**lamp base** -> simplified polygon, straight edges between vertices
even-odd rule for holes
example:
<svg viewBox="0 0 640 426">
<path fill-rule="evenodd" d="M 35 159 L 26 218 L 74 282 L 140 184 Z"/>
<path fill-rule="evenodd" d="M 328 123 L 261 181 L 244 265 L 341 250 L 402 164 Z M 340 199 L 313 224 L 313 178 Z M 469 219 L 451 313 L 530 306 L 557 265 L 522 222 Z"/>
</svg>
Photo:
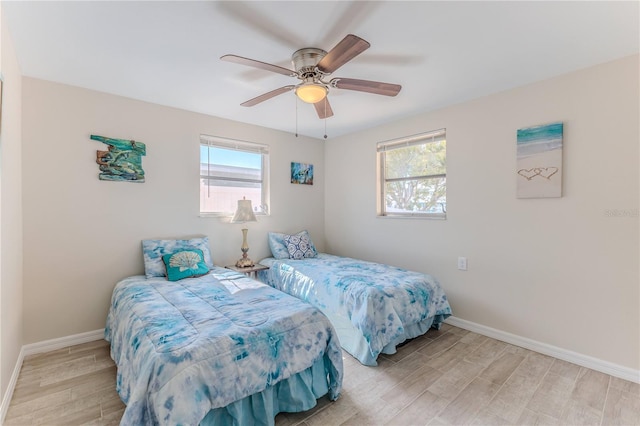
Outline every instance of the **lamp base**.
<svg viewBox="0 0 640 426">
<path fill-rule="evenodd" d="M 251 267 L 255 265 L 253 261 L 250 258 L 242 256 L 244 257 L 241 258 L 237 261 L 235 266 L 241 268 Z"/>
</svg>

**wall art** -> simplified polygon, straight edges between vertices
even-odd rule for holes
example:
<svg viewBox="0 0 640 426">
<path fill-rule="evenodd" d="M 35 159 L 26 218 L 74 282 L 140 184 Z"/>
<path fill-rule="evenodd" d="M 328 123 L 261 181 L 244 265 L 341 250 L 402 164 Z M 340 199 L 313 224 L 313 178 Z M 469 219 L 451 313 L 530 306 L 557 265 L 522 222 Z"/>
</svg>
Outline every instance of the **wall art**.
<svg viewBox="0 0 640 426">
<path fill-rule="evenodd" d="M 96 161 L 101 172 L 98 176 L 100 180 L 115 181 L 136 182 L 141 183 L 145 181 L 145 173 L 142 167 L 142 156 L 146 155 L 146 147 L 144 143 L 138 142 L 132 140 L 118 139 L 95 135 L 91 135 L 90 138 L 108 145 L 108 151 L 97 151 L 97 157 Z"/>
<path fill-rule="evenodd" d="M 299 163 L 295 162 L 291 162 L 291 184 L 300 184 L 313 185 L 314 172 L 312 164 Z"/>
<path fill-rule="evenodd" d="M 517 198 L 537 198 L 562 197 L 562 159 L 563 137 L 563 122 L 553 123 L 530 127 L 517 130 L 517 166 L 516 170 L 517 186 Z"/>
</svg>

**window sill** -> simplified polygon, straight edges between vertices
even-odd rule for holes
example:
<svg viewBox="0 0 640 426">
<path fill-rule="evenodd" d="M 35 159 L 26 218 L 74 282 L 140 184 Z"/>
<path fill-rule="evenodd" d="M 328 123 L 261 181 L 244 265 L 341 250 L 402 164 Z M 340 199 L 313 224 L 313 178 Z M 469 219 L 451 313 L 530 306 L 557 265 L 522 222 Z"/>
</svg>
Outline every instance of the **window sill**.
<svg viewBox="0 0 640 426">
<path fill-rule="evenodd" d="M 406 219 L 439 220 L 446 220 L 446 214 L 430 214 L 426 215 L 425 213 L 424 215 L 414 214 L 416 215 L 408 214 L 403 215 L 399 214 L 395 214 L 383 215 L 377 214 L 376 218 L 383 219 Z"/>
<path fill-rule="evenodd" d="M 198 217 L 203 218 L 232 218 L 234 214 L 234 212 L 224 213 L 201 213 L 203 212 L 199 213 Z M 258 212 L 254 213 L 257 218 L 266 217 L 270 216 L 269 214 L 261 213 L 256 213 Z"/>
</svg>

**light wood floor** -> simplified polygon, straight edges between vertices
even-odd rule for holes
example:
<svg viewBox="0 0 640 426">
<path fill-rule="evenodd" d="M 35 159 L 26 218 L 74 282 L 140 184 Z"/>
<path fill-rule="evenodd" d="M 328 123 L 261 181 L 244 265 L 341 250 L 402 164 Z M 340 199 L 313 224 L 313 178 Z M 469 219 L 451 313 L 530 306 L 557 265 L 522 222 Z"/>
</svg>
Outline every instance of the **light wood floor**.
<svg viewBox="0 0 640 426">
<path fill-rule="evenodd" d="M 300 425 L 463 425 L 640 425 L 640 385 L 520 348 L 445 324 L 441 331 L 433 331 L 402 346 L 395 355 L 379 357 L 379 367 L 365 367 L 345 353 L 345 377 L 342 395 L 335 403 L 322 398 L 314 409 L 304 413 L 277 415 L 277 426 Z M 98 341 L 25 358 L 4 425 L 106 425 L 119 423 L 124 407 L 115 390 L 115 366 L 110 358 L 107 341 Z"/>
</svg>

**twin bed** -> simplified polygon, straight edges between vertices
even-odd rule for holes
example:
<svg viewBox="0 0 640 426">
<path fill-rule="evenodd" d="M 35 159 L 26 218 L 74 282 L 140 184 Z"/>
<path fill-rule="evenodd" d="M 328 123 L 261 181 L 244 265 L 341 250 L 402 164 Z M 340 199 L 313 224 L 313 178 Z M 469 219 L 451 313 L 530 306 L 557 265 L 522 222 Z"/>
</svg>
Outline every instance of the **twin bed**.
<svg viewBox="0 0 640 426">
<path fill-rule="evenodd" d="M 377 263 L 320 253 L 314 258 L 298 260 L 266 258 L 260 262 L 270 269 L 258 272 L 260 280 L 275 288 L 307 302 L 321 310 L 331 321 L 337 332 L 342 348 L 359 360 L 363 365 L 376 366 L 379 353 L 393 354 L 400 343 L 424 334 L 431 328 L 439 329 L 443 321 L 452 313 L 445 294 L 436 280 L 431 276 Z"/>
<path fill-rule="evenodd" d="M 424 334 L 431 328 L 439 329 L 442 323 L 452 312 L 444 291 L 436 279 L 428 275 L 382 264 L 326 254 L 318 253 L 306 230 L 292 237 L 284 234 L 269 233 L 269 243 L 273 256 L 259 261 L 270 269 L 258 272 L 258 278 L 273 287 L 307 302 L 321 310 L 331 321 L 337 332 L 342 348 L 365 365 L 376 366 L 379 353 L 393 354 L 400 343 Z"/>
<path fill-rule="evenodd" d="M 211 265 L 207 239 L 167 241 L 156 240 L 145 245 L 145 276 L 128 277 L 114 287 L 104 338 L 111 343 L 111 355 L 117 366 L 117 390 L 126 407 L 121 424 L 134 425 L 174 424 L 191 425 L 235 425 L 256 424 L 273 425 L 275 416 L 280 412 L 306 411 L 316 405 L 316 400 L 324 395 L 336 400 L 340 392 L 343 374 L 341 349 L 332 325 L 322 313 L 308 304 L 238 273 Z M 209 260 L 192 264 L 180 262 L 192 256 L 179 255 L 173 262 L 179 273 L 198 271 L 197 275 L 170 281 L 161 270 L 158 260 L 168 255 L 167 270 L 171 264 L 172 253 L 196 253 Z M 201 276 L 201 263 L 205 263 L 208 272 Z"/>
<path fill-rule="evenodd" d="M 277 413 L 306 411 L 316 405 L 317 399 L 325 395 L 334 401 L 339 396 L 343 381 L 342 348 L 367 365 L 375 365 L 379 353 L 394 353 L 396 345 L 440 325 L 451 312 L 446 296 L 437 282 L 430 276 L 384 265 L 318 253 L 305 231 L 292 236 L 281 234 L 269 234 L 273 257 L 260 262 L 271 268 L 258 274 L 267 285 L 230 270 L 213 266 L 206 237 L 187 240 L 143 240 L 145 275 L 126 278 L 114 287 L 104 338 L 111 343 L 111 355 L 117 365 L 117 390 L 126 407 L 121 424 L 260 424 L 273 425 Z M 285 259 L 280 242 L 294 253 Z"/>
</svg>

